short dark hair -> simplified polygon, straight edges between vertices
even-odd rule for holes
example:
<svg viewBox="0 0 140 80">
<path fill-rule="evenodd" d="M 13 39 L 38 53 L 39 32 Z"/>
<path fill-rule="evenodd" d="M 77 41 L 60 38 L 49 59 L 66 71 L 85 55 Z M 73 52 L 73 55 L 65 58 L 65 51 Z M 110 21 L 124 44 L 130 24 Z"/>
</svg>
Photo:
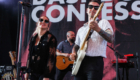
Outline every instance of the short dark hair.
<svg viewBox="0 0 140 80">
<path fill-rule="evenodd" d="M 100 5 L 101 4 L 101 0 L 92 0 L 89 2 L 96 2 Z"/>
</svg>

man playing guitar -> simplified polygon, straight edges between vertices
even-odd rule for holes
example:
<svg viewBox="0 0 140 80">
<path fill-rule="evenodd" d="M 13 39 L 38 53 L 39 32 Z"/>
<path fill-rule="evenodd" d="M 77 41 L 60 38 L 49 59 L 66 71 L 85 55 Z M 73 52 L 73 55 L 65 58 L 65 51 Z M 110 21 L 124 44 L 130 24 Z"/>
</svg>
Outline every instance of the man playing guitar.
<svg viewBox="0 0 140 80">
<path fill-rule="evenodd" d="M 88 17 L 88 22 L 81 27 L 78 31 L 76 37 L 75 44 L 71 56 L 70 54 L 70 59 L 73 60 L 77 61 L 77 54 L 76 54 L 81 45 L 82 42 L 85 37 L 84 35 L 87 34 L 87 31 L 90 27 L 92 30 L 92 32 L 89 39 L 87 41 L 87 47 L 84 52 L 86 53 L 84 59 L 82 61 L 77 74 L 75 75 L 74 80 L 102 80 L 103 74 L 103 68 L 104 66 L 103 57 L 107 58 L 106 57 L 106 48 L 107 42 L 113 42 L 113 30 L 110 24 L 107 20 L 103 19 L 98 22 L 93 20 L 94 16 L 96 13 L 98 9 L 101 2 L 100 0 L 91 0 L 88 5 L 87 11 Z"/>
<path fill-rule="evenodd" d="M 68 71 L 71 71 L 72 67 L 72 65 L 71 65 L 73 62 L 72 63 L 68 60 L 69 59 L 70 53 L 72 53 L 72 49 L 74 45 L 75 37 L 75 33 L 72 31 L 68 31 L 66 37 L 67 35 L 67 40 L 63 41 L 62 41 L 58 44 L 56 53 L 57 57 L 56 62 L 56 66 L 57 68 L 56 69 L 58 73 L 57 76 L 56 80 L 63 80 L 63 79 L 65 75 Z M 61 67 L 63 67 L 65 66 L 66 63 L 66 67 L 64 68 Z M 66 62 L 70 62 L 70 65 L 68 63 Z M 66 58 L 68 58 L 67 60 Z M 62 66 L 60 67 L 58 66 Z M 59 68 L 63 68 L 61 69 Z M 63 59 L 60 59 L 61 58 Z"/>
</svg>

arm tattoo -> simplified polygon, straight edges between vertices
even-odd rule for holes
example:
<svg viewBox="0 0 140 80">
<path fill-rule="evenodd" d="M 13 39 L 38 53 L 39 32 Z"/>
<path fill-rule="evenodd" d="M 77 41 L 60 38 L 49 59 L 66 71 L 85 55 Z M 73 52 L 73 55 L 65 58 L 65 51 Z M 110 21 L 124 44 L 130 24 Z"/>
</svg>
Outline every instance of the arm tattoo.
<svg viewBox="0 0 140 80">
<path fill-rule="evenodd" d="M 79 48 L 79 46 L 75 44 L 73 48 L 72 53 L 77 53 L 77 52 Z"/>
<path fill-rule="evenodd" d="M 105 31 L 101 29 L 101 31 L 99 33 L 104 39 L 111 43 L 113 42 L 113 36 L 111 31 L 109 30 L 111 29 L 108 29 Z"/>
</svg>

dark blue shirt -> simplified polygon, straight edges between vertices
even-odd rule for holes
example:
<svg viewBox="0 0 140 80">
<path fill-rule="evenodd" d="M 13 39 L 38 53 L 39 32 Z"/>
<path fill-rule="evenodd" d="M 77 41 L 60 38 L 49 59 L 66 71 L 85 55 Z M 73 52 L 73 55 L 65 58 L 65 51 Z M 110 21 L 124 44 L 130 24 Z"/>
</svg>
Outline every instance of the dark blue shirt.
<svg viewBox="0 0 140 80">
<path fill-rule="evenodd" d="M 74 45 L 74 42 L 71 46 L 70 43 L 67 41 L 69 40 L 64 40 L 66 41 L 62 41 L 58 44 L 57 48 L 60 52 L 65 53 L 72 53 L 72 49 Z"/>
</svg>

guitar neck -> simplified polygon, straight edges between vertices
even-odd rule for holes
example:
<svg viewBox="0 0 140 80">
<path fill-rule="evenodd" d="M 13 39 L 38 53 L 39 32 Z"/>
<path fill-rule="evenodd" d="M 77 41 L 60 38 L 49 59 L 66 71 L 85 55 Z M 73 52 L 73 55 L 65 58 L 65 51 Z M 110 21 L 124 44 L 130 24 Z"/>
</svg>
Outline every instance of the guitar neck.
<svg viewBox="0 0 140 80">
<path fill-rule="evenodd" d="M 9 57 L 10 55 L 12 65 L 15 65 L 16 58 L 15 53 L 14 51 L 9 51 Z"/>
<path fill-rule="evenodd" d="M 15 62 L 11 60 L 12 65 L 16 65 L 13 63 Z"/>
<path fill-rule="evenodd" d="M 12 65 L 15 65 L 16 57 L 16 52 L 14 51 L 9 51 L 9 55 L 11 59 Z M 16 68 L 13 68 L 13 74 L 15 76 L 13 76 L 15 80 L 17 77 L 16 72 Z"/>
<path fill-rule="evenodd" d="M 86 42 L 90 33 L 91 29 L 92 28 L 89 28 L 85 38 L 80 48 L 80 50 L 83 50 Z M 95 20 L 99 14 L 104 4 L 105 3 L 102 3 L 96 13 L 93 18 L 93 20 Z"/>
<path fill-rule="evenodd" d="M 81 47 L 80 46 L 80 50 L 83 50 L 84 48 L 84 44 L 85 46 L 86 40 L 87 40 L 90 33 L 90 30 L 92 29 L 89 28 L 87 33 L 85 37 Z"/>
</svg>

